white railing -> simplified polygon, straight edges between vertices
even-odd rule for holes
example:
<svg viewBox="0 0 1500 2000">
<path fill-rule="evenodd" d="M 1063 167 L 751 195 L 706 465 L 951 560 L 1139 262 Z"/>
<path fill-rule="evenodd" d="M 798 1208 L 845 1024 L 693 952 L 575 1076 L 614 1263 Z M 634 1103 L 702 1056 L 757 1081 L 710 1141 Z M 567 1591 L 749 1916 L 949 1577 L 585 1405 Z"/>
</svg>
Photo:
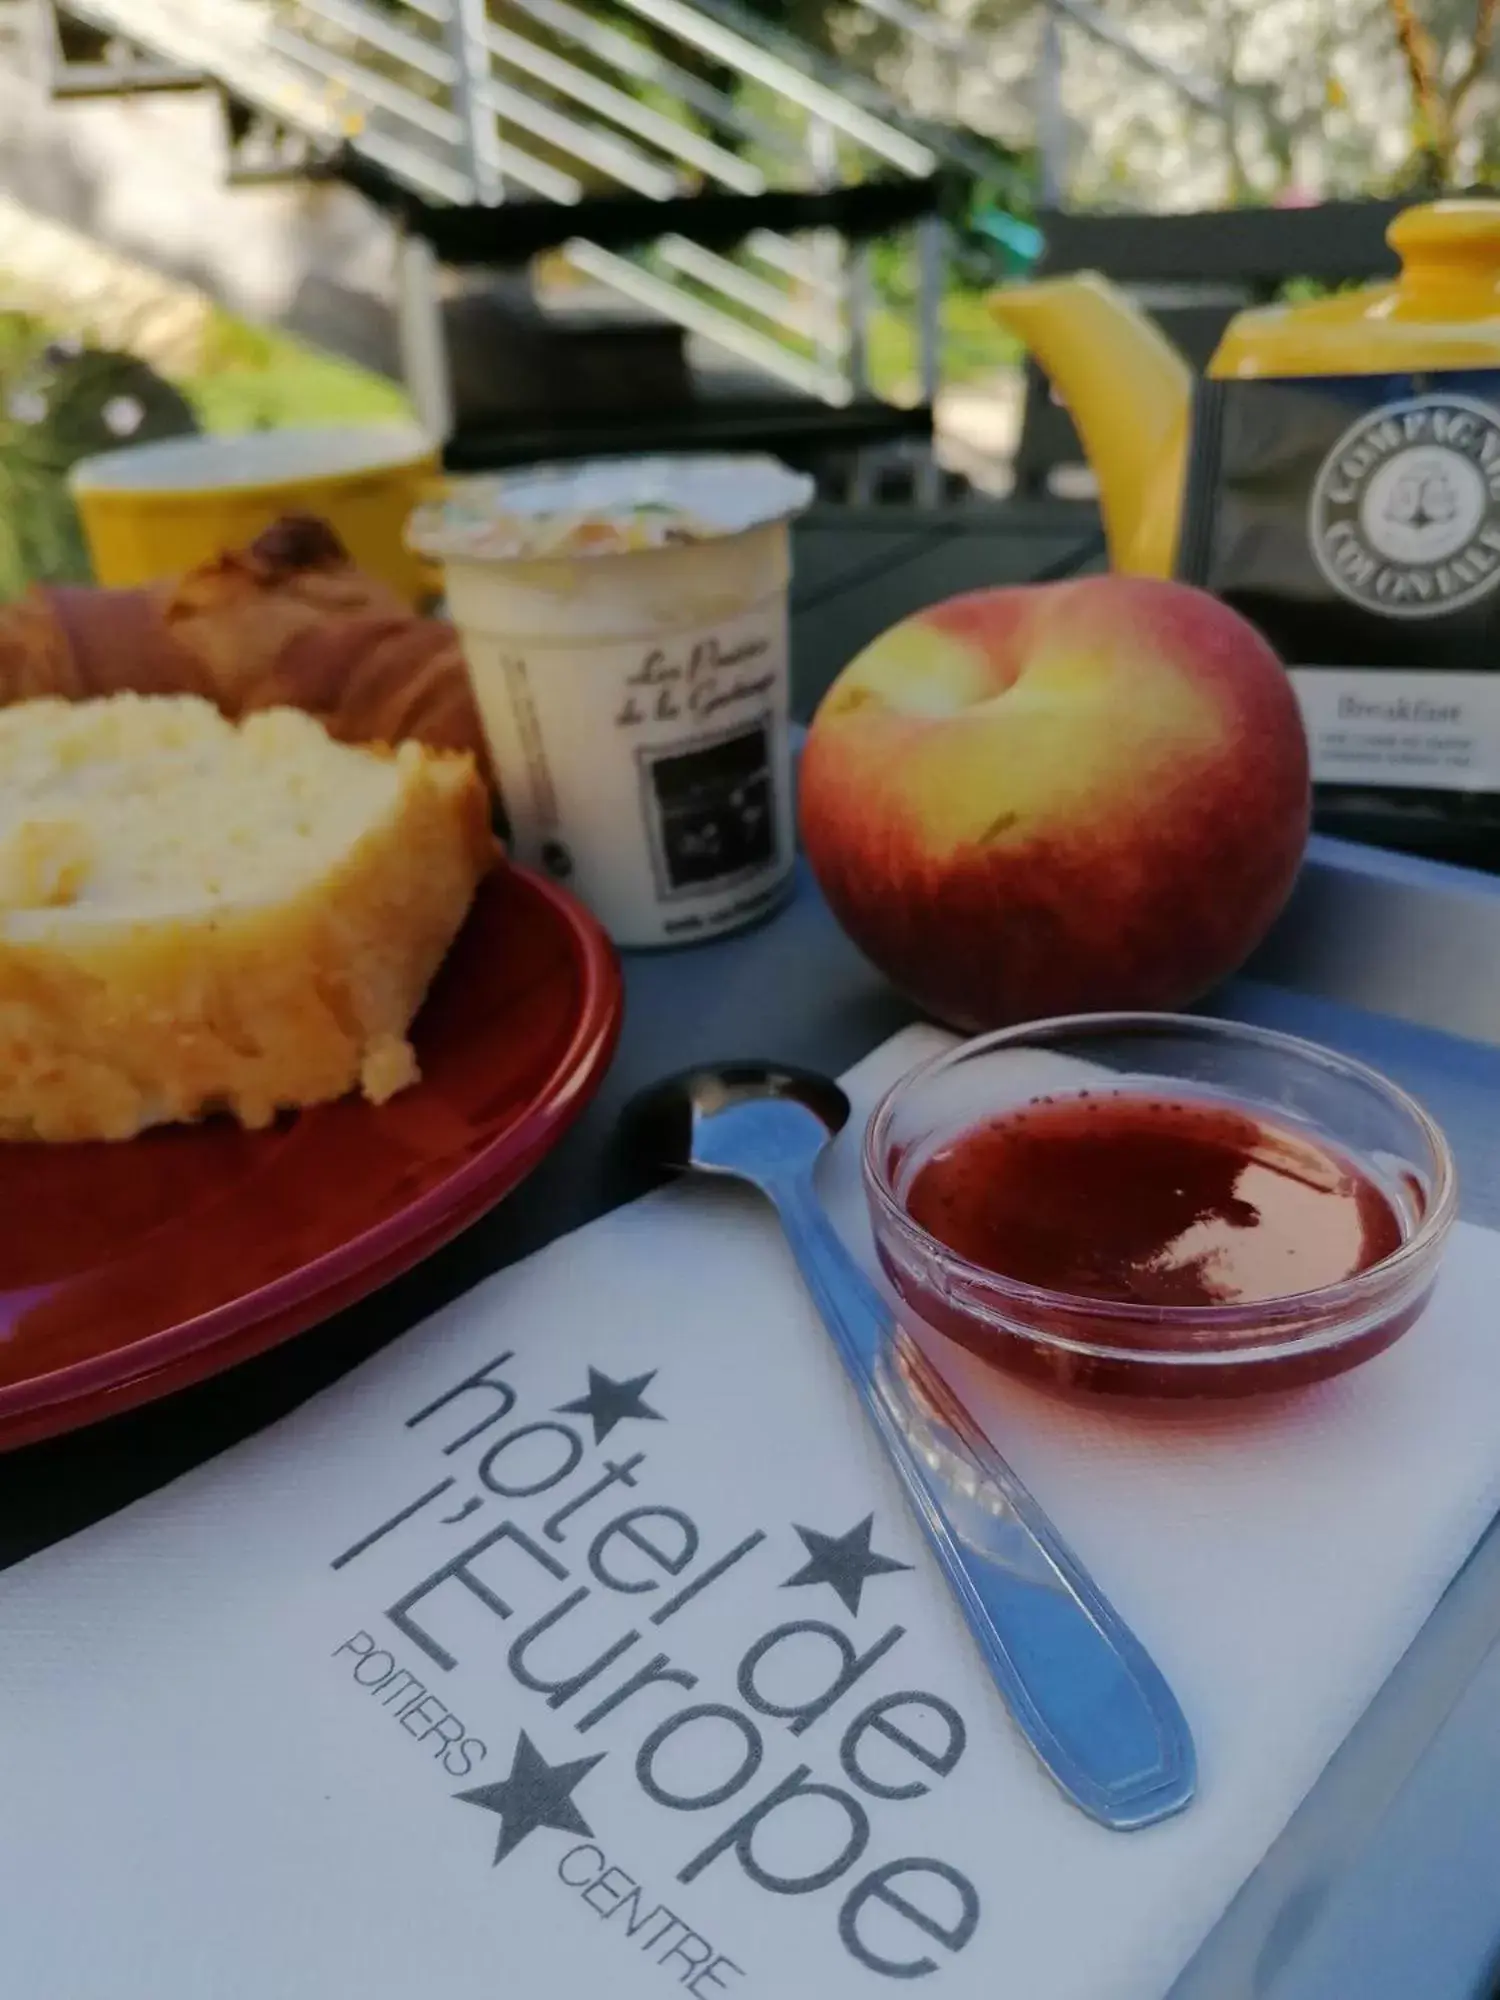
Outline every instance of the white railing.
<svg viewBox="0 0 1500 2000">
<path fill-rule="evenodd" d="M 67 0 L 68 9 L 167 59 L 208 69 L 246 103 L 326 144 L 346 140 L 415 192 L 437 202 L 497 202 L 515 194 L 574 206 L 594 191 L 667 198 L 705 186 L 744 195 L 891 173 L 923 177 L 939 166 L 939 152 L 874 85 L 763 31 L 730 0 L 617 0 L 655 31 L 651 47 L 592 15 L 578 0 L 403 0 L 389 8 L 364 0 Z M 584 275 L 675 321 L 786 384 L 839 406 L 864 391 L 870 275 L 863 252 L 831 241 L 757 230 L 732 257 L 671 234 L 629 256 L 579 238 L 566 244 L 567 260 Z M 692 62 L 703 57 L 765 92 L 775 110 L 757 114 L 695 73 Z M 936 382 L 937 292 L 918 303 L 925 386 Z M 941 286 L 940 225 L 923 224 L 922 286 Z"/>
</svg>

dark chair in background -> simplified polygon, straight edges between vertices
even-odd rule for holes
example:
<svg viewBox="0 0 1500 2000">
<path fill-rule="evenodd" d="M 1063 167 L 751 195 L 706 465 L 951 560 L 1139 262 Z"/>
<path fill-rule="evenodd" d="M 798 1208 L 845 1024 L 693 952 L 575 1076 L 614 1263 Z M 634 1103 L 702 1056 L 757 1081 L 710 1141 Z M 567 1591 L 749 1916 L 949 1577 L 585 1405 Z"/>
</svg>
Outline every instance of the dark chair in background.
<svg viewBox="0 0 1500 2000">
<path fill-rule="evenodd" d="M 1230 319 L 1245 306 L 1272 301 L 1294 279 L 1309 279 L 1332 285 L 1394 275 L 1398 263 L 1385 242 L 1385 228 L 1406 203 L 1398 201 L 1332 202 L 1309 208 L 1269 208 L 1163 215 L 1045 212 L 1038 218 L 1047 243 L 1037 277 L 1096 271 L 1135 294 L 1196 369 L 1204 369 Z M 1076 494 L 1085 458 L 1073 425 L 1038 366 L 1028 360 L 1024 413 L 1015 469 L 1017 499 Z"/>
</svg>

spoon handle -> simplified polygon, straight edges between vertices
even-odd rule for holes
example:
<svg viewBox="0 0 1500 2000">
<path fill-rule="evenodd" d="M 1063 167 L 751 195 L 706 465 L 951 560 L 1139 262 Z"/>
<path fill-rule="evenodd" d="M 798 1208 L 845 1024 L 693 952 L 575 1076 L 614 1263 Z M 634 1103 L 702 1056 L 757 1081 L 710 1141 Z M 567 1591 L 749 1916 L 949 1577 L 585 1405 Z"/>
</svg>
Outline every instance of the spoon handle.
<svg viewBox="0 0 1500 2000">
<path fill-rule="evenodd" d="M 1073 1802 L 1103 1826 L 1123 1831 L 1151 1824 L 1184 1808 L 1197 1782 L 1194 1746 L 1185 1718 L 1162 1673 L 1086 1572 L 1035 1499 L 925 1356 L 913 1344 L 832 1229 L 808 1174 L 761 1183 L 774 1201 L 802 1275 L 905 1486 L 909 1498 L 1009 1709 L 1052 1778 Z"/>
</svg>

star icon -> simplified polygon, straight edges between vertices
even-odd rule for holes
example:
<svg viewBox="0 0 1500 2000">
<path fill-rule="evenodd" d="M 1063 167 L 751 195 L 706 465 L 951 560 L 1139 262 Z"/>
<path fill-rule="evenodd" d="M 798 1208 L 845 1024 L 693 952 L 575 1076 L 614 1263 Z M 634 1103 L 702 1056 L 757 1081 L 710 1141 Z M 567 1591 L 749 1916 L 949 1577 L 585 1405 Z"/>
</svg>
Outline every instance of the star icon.
<svg viewBox="0 0 1500 2000">
<path fill-rule="evenodd" d="M 654 1378 L 655 1371 L 617 1382 L 591 1365 L 588 1369 L 589 1386 L 587 1394 L 557 1407 L 559 1412 L 586 1415 L 592 1420 L 594 1443 L 601 1443 L 621 1421 L 629 1418 L 662 1421 L 661 1414 L 643 1401 L 644 1392 Z"/>
<path fill-rule="evenodd" d="M 872 1550 L 873 1513 L 842 1536 L 834 1537 L 794 1524 L 810 1558 L 782 1587 L 793 1587 L 826 1583 L 832 1587 L 850 1613 L 857 1616 L 865 1582 L 876 1575 L 910 1570 L 911 1566 L 877 1553 Z"/>
<path fill-rule="evenodd" d="M 604 1753 L 556 1766 L 547 1764 L 524 1731 L 519 1736 L 510 1773 L 505 1779 L 456 1794 L 457 1799 L 500 1815 L 501 1826 L 493 1863 L 497 1865 L 532 1832 L 544 1828 L 591 1838 L 593 1830 L 572 1801 L 571 1793 L 584 1776 L 603 1759 Z"/>
</svg>

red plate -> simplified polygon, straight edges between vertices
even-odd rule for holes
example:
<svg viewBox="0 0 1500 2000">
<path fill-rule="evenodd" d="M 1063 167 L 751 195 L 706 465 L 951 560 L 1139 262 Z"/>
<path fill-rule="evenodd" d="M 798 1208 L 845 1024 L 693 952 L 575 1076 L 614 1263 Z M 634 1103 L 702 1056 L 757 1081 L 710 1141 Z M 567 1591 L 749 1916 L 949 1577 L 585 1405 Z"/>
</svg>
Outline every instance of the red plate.
<svg viewBox="0 0 1500 2000">
<path fill-rule="evenodd" d="M 298 1115 L 267 1131 L 247 1134 L 229 1121 L 155 1131 L 120 1145 L 0 1145 L 0 1450 L 81 1426 L 202 1379 L 306 1329 L 417 1263 L 512 1190 L 558 1140 L 600 1083 L 617 1039 L 623 999 L 619 967 L 605 935 L 571 896 L 521 869 L 501 868 L 483 886 L 413 1031 L 424 1081 L 379 1109 L 352 1098 Z"/>
</svg>

